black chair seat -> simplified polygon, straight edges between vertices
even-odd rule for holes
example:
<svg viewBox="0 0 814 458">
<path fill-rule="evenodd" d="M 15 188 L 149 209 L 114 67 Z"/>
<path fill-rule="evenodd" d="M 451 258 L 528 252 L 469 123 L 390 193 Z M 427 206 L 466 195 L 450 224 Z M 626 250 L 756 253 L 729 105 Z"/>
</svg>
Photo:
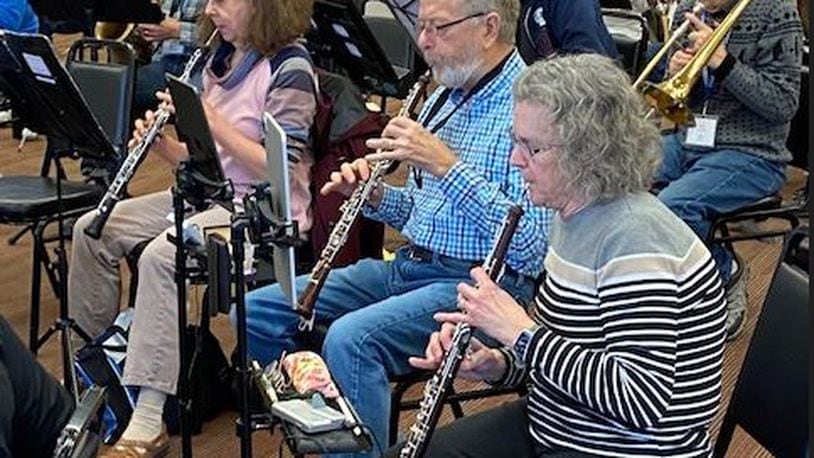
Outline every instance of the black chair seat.
<svg viewBox="0 0 814 458">
<path fill-rule="evenodd" d="M 782 197 L 778 195 L 773 195 L 761 199 L 731 212 L 723 213 L 718 217 L 720 218 L 737 215 L 750 212 L 770 210 L 778 208 L 782 205 Z"/>
<path fill-rule="evenodd" d="M 0 222 L 17 224 L 29 222 L 48 216 L 56 215 L 58 208 L 56 180 L 50 177 L 32 176 L 6 176 L 0 178 Z M 73 181 L 62 180 L 62 207 L 65 212 L 76 209 L 90 207 L 99 201 L 105 190 L 99 185 Z"/>
</svg>

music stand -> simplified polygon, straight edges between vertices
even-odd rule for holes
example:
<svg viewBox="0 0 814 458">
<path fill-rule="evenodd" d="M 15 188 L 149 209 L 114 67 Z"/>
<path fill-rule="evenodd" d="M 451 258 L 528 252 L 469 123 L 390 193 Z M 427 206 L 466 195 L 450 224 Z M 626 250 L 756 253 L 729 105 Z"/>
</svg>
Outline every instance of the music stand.
<svg viewBox="0 0 814 458">
<path fill-rule="evenodd" d="M 406 78 L 409 69 L 398 68 L 399 75 L 391 64 L 366 23 L 362 15 L 350 0 L 316 0 L 312 17 L 317 32 L 309 36 L 309 47 L 313 48 L 317 54 L 330 53 L 327 60 L 335 60 L 345 69 L 348 76 L 361 90 L 390 97 L 405 97 L 407 89 L 415 82 L 409 80 L 418 77 Z"/>
<path fill-rule="evenodd" d="M 39 348 L 55 333 L 61 332 L 64 384 L 78 402 L 78 389 L 73 358 L 71 332 L 75 332 L 86 341 L 90 340 L 89 336 L 75 324 L 68 314 L 67 291 L 67 265 L 64 235 L 64 211 L 62 181 L 65 175 L 60 160 L 62 154 L 85 157 L 103 161 L 115 156 L 116 151 L 70 75 L 58 60 L 49 40 L 43 35 L 0 31 L 0 73 L 14 90 L 14 95 L 22 101 L 18 111 L 27 124 L 48 137 L 46 153 L 56 168 L 56 183 L 58 242 L 57 265 L 59 276 L 59 317 L 44 335 L 38 339 L 34 349 Z M 44 161 L 43 176 L 48 173 L 49 161 Z"/>
<path fill-rule="evenodd" d="M 180 141 L 186 143 L 189 158 L 181 163 L 176 171 L 176 184 L 173 188 L 173 198 L 175 233 L 173 240 L 176 246 L 176 278 L 178 309 L 178 322 L 180 361 L 179 379 L 177 396 L 180 410 L 180 426 L 182 438 L 182 453 L 184 457 L 190 457 L 192 453 L 190 422 L 191 402 L 192 398 L 188 390 L 192 369 L 189 364 L 195 357 L 188 358 L 186 352 L 186 330 L 187 324 L 186 301 L 186 248 L 183 235 L 184 201 L 188 202 L 200 211 L 215 203 L 229 210 L 233 209 L 232 199 L 233 193 L 231 182 L 226 179 L 210 132 L 202 103 L 197 88 L 173 75 L 166 74 L 168 85 L 176 110 L 176 129 Z"/>
</svg>

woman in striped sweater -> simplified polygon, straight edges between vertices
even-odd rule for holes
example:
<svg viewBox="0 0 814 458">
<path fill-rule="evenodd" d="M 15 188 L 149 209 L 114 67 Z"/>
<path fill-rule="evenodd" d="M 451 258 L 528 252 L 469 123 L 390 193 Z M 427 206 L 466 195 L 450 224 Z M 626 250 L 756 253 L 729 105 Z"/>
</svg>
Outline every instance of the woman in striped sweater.
<svg viewBox="0 0 814 458">
<path fill-rule="evenodd" d="M 438 365 L 449 342 L 454 323 L 465 321 L 503 344 L 503 348 L 489 349 L 474 339 L 458 376 L 501 384 L 530 383 L 529 397 L 462 420 L 435 432 L 427 456 L 614 456 L 696 457 L 710 455 L 708 427 L 720 403 L 720 385 L 725 319 L 725 301 L 721 282 L 710 254 L 697 235 L 647 191 L 659 158 L 659 137 L 655 127 L 643 120 L 643 104 L 624 73 L 610 60 L 593 54 L 558 58 L 535 64 L 516 80 L 512 163 L 521 169 L 533 203 L 557 209 L 545 264 L 545 277 L 528 315 L 478 267 L 471 274 L 477 286 L 459 285 L 460 313 L 438 313 L 443 328 L 432 336 L 424 357 L 411 359 L 413 366 L 431 369 Z"/>
</svg>

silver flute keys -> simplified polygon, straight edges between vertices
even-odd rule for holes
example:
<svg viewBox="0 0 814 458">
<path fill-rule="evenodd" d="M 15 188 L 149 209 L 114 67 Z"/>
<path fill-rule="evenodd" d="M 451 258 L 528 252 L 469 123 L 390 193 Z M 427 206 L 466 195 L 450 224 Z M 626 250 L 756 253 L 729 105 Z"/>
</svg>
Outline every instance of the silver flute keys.
<svg viewBox="0 0 814 458">
<path fill-rule="evenodd" d="M 455 326 L 450 347 L 432 378 L 425 385 L 415 423 L 409 428 L 407 441 L 400 450 L 399 458 L 415 458 L 423 456 L 432 433 L 438 421 L 443 404 L 443 399 L 453 382 L 462 361 L 466 354 L 470 339 L 473 331 L 470 325 L 462 322 Z M 492 280 L 498 282 L 503 273 L 505 262 L 505 256 L 519 221 L 523 214 L 522 208 L 518 205 L 514 205 L 509 208 L 508 213 L 502 224 L 491 250 L 483 264 L 483 268 Z"/>
<path fill-rule="evenodd" d="M 94 239 L 99 239 L 102 231 L 115 205 L 122 199 L 128 183 L 137 169 L 142 163 L 154 141 L 160 136 L 161 131 L 171 116 L 170 111 L 162 107 L 155 112 L 155 117 L 151 126 L 145 133 L 141 141 L 132 147 L 105 194 L 102 198 L 94 211 L 95 215 L 90 224 L 84 230 L 85 234 Z M 215 29 L 202 47 L 197 48 L 187 62 L 179 78 L 184 81 L 188 81 L 194 69 L 219 32 Z"/>
</svg>

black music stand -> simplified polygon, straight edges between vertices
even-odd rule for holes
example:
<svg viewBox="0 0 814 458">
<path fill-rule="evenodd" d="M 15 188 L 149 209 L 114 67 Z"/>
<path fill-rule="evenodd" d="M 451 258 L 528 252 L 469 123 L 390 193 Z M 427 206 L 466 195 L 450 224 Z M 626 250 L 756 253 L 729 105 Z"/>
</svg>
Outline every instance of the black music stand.
<svg viewBox="0 0 814 458">
<path fill-rule="evenodd" d="M 59 317 L 44 335 L 39 338 L 35 348 L 40 348 L 54 333 L 61 333 L 63 356 L 63 383 L 78 402 L 78 390 L 72 351 L 71 332 L 75 332 L 86 341 L 90 340 L 89 336 L 77 326 L 69 316 L 67 298 L 67 263 L 65 252 L 62 182 L 65 174 L 60 161 L 61 156 L 85 157 L 103 161 L 116 156 L 116 151 L 89 107 L 71 76 L 59 62 L 49 40 L 43 35 L 0 31 L 0 75 L 15 88 L 15 95 L 25 100 L 17 110 L 27 124 L 48 137 L 47 152 L 56 169 L 56 184 L 58 239 L 59 311 Z M 49 166 L 47 161 L 43 168 L 43 175 L 47 174 Z"/>
<path fill-rule="evenodd" d="M 314 9 L 312 19 L 316 26 L 315 33 L 309 34 L 309 48 L 315 53 L 317 58 L 327 62 L 334 62 L 339 65 L 356 85 L 363 91 L 382 95 L 386 97 L 394 97 L 403 98 L 418 76 L 403 74 L 407 69 L 402 70 L 402 74 L 397 74 L 359 11 L 351 0 L 317 0 L 314 4 Z"/>
<path fill-rule="evenodd" d="M 185 211 L 185 201 L 201 212 L 213 204 L 218 204 L 232 211 L 233 186 L 225 176 L 210 132 L 201 100 L 195 87 L 170 74 L 166 74 L 170 90 L 176 110 L 176 129 L 180 141 L 186 143 L 188 151 L 188 159 L 182 162 L 176 170 L 176 184 L 173 188 L 173 197 L 175 236 L 171 238 L 176 247 L 176 280 L 178 307 L 178 322 L 180 361 L 180 367 L 177 397 L 180 411 L 179 417 L 182 440 L 182 457 L 192 457 L 190 419 L 192 397 L 189 392 L 189 378 L 193 373 L 190 363 L 195 357 L 188 357 L 186 351 L 186 330 L 187 326 L 186 297 L 186 270 L 187 248 L 184 242 L 183 222 Z"/>
</svg>

